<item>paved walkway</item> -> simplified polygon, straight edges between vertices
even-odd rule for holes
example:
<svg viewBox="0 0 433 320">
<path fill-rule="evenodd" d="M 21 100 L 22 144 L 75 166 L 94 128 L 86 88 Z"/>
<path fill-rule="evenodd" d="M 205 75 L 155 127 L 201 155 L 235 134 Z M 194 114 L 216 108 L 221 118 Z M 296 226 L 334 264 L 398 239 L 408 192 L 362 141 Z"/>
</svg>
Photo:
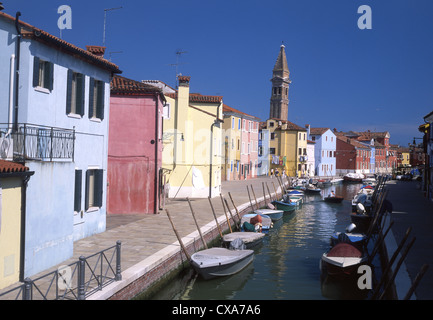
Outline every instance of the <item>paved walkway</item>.
<svg viewBox="0 0 433 320">
<path fill-rule="evenodd" d="M 408 228 L 411 227 L 412 229 L 406 244 L 408 244 L 414 236 L 416 239 L 399 271 L 399 275 L 407 274 L 410 279 L 410 284 L 406 283 L 403 277 L 397 278 L 395 282 L 397 290 L 400 288 L 399 299 L 403 298 L 411 284 L 424 264 L 428 264 L 429 268 L 421 280 L 415 292 L 414 297 L 418 300 L 433 300 L 433 256 L 432 252 L 433 246 L 433 203 L 425 198 L 420 188 L 419 182 L 411 181 L 389 181 L 386 187 L 388 194 L 387 198 L 393 204 L 393 212 L 390 216 L 390 221 L 395 221 L 392 227 L 392 231 L 395 241 L 395 245 L 398 246 L 404 237 Z M 390 256 L 394 253 L 396 248 L 391 249 L 387 241 L 388 252 Z"/>
</svg>

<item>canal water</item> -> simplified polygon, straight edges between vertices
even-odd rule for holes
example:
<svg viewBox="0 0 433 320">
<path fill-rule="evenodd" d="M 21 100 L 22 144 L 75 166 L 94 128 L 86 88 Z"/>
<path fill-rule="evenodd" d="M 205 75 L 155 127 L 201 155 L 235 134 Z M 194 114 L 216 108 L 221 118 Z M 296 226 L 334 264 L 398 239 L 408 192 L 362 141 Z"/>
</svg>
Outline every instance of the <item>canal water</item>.
<svg viewBox="0 0 433 320">
<path fill-rule="evenodd" d="M 350 223 L 351 200 L 361 187 L 361 184 L 341 184 L 323 188 L 320 195 L 307 195 L 304 204 L 291 215 L 286 215 L 280 220 L 274 223 L 274 227 L 264 239 L 263 243 L 254 248 L 255 252 L 254 261 L 245 269 L 233 276 L 208 280 L 202 280 L 190 267 L 182 272 L 177 278 L 151 298 L 155 300 L 226 300 L 230 299 L 249 300 L 285 300 L 362 299 L 365 294 L 351 284 L 349 289 L 346 284 L 334 283 L 328 279 L 321 277 L 319 265 L 322 254 L 329 249 L 331 235 L 337 231 L 343 232 Z M 340 204 L 327 203 L 322 199 L 332 191 L 346 199 Z"/>
</svg>

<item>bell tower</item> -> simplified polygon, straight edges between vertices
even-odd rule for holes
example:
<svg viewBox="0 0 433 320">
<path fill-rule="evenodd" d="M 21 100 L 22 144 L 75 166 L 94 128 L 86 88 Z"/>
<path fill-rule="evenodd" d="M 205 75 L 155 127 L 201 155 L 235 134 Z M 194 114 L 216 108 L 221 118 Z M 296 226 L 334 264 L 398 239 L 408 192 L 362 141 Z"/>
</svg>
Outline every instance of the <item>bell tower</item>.
<svg viewBox="0 0 433 320">
<path fill-rule="evenodd" d="M 273 75 L 271 80 L 272 84 L 272 87 L 270 103 L 270 118 L 275 118 L 283 120 L 288 120 L 288 108 L 289 98 L 288 100 L 289 84 L 292 82 L 289 78 L 290 73 L 288 67 L 285 50 L 285 46 L 282 44 L 280 48 L 280 51 L 273 70 Z"/>
</svg>

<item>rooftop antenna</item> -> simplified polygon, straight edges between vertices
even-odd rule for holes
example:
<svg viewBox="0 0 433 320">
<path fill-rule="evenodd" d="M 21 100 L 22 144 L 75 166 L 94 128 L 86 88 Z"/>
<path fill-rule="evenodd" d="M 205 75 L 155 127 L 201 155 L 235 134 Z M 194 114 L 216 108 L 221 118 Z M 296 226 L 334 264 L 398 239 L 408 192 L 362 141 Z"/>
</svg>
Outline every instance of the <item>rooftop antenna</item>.
<svg viewBox="0 0 433 320">
<path fill-rule="evenodd" d="M 111 51 L 113 52 L 109 52 L 109 60 L 111 63 L 112 54 L 117 53 L 123 53 L 123 51 Z"/>
<path fill-rule="evenodd" d="M 187 53 L 187 51 L 183 51 L 180 49 L 176 51 L 176 64 L 170 64 L 170 66 L 174 66 L 176 67 L 175 74 L 175 87 L 177 90 L 178 86 L 178 77 L 179 75 L 178 70 L 178 66 L 181 64 L 185 64 L 183 63 L 179 63 L 179 59 L 181 55 L 182 54 Z"/>
<path fill-rule="evenodd" d="M 103 37 L 103 46 L 105 46 L 105 42 L 106 26 L 106 16 L 108 11 L 111 11 L 121 9 L 124 7 L 115 7 L 117 8 L 112 8 L 104 9 L 104 20 Z"/>
</svg>

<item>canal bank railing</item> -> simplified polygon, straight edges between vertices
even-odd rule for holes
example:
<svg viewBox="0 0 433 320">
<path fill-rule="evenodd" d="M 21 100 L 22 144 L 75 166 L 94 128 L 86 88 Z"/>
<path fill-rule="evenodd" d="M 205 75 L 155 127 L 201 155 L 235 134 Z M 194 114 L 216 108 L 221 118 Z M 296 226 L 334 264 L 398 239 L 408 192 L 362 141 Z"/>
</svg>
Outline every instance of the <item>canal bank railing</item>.
<svg viewBox="0 0 433 320">
<path fill-rule="evenodd" d="M 0 294 L 0 300 L 84 300 L 89 296 L 113 282 L 121 280 L 121 242 L 117 241 L 115 245 L 87 257 L 81 256 L 78 261 L 58 267 L 57 270 L 47 273 L 35 279 L 25 278 L 22 284 Z"/>
</svg>

